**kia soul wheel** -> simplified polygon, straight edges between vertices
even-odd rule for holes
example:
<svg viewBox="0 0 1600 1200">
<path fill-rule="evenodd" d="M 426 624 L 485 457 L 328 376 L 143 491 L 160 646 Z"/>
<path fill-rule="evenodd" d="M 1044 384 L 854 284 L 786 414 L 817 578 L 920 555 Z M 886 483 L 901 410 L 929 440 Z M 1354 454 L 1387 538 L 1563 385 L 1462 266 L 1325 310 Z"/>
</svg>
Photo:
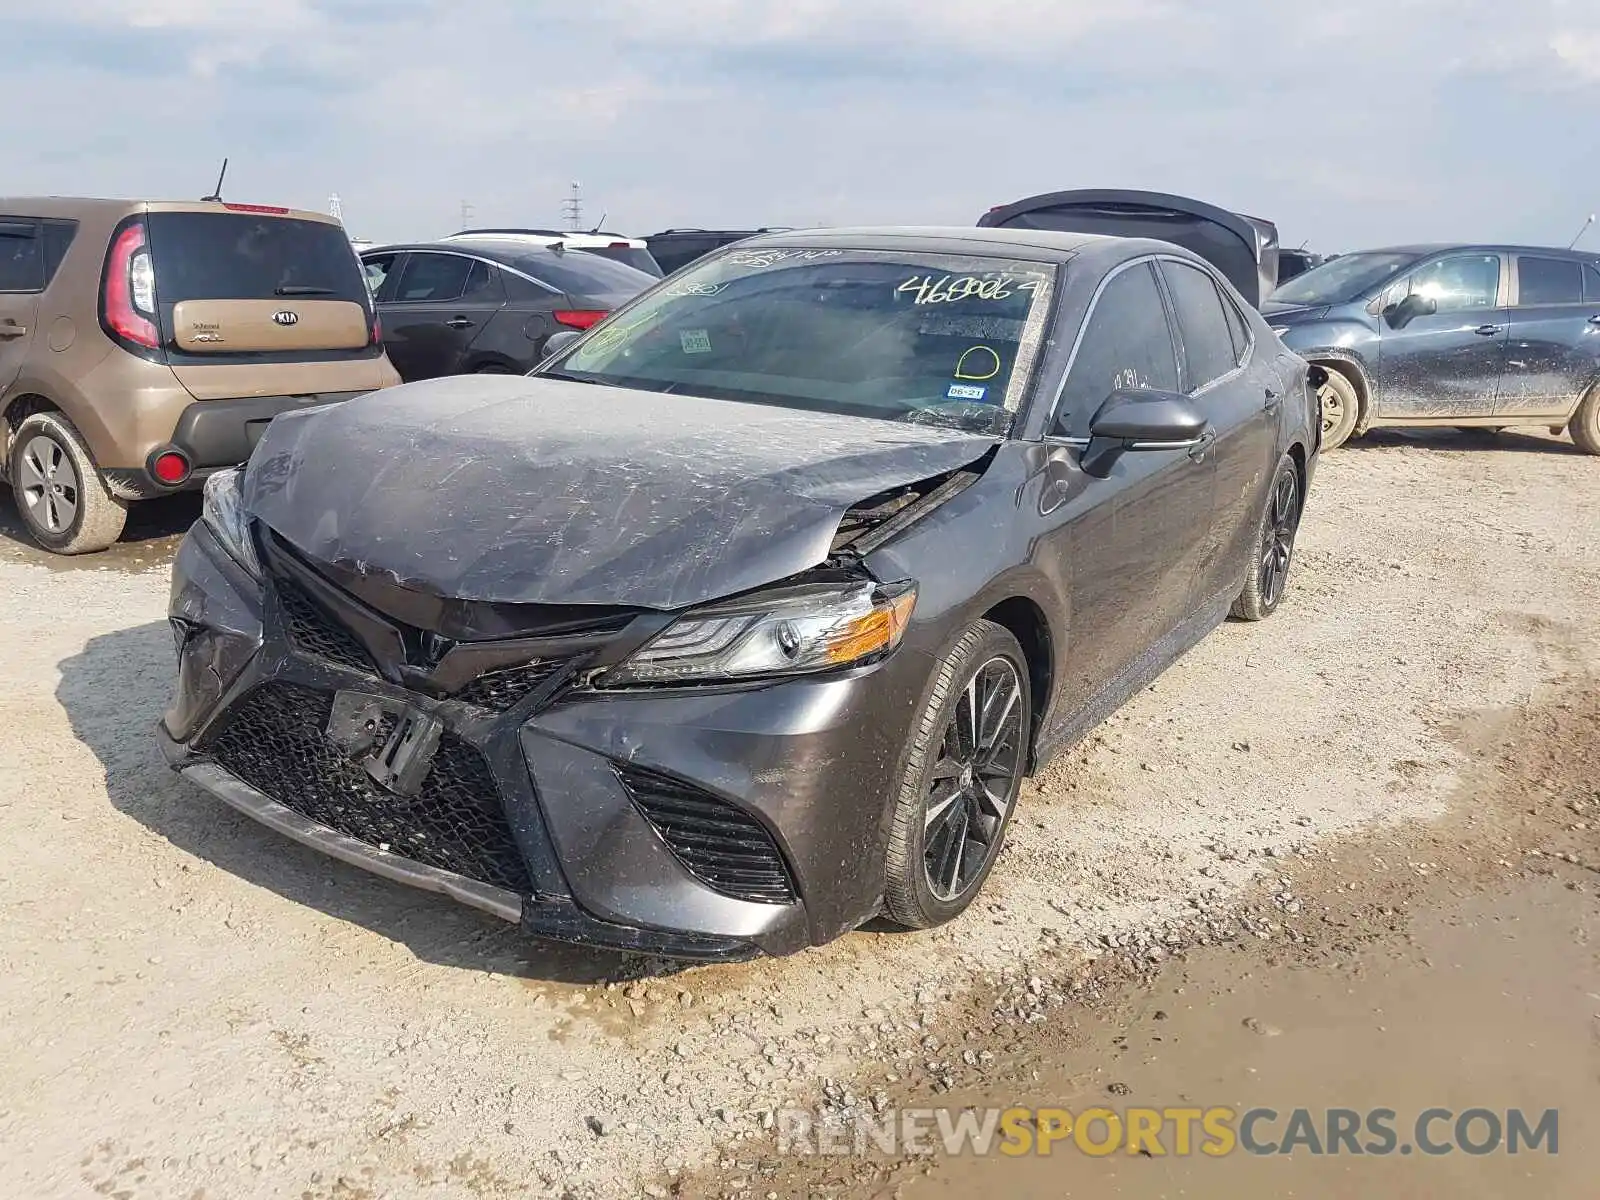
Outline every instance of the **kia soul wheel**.
<svg viewBox="0 0 1600 1200">
<path fill-rule="evenodd" d="M 31 536 L 44 548 L 62 554 L 79 554 L 106 549 L 120 537 L 126 520 L 126 506 L 107 491 L 77 430 L 61 414 L 48 412 L 32 415 L 23 421 L 13 437 L 9 473 L 16 505 Z"/>
<path fill-rule="evenodd" d="M 886 866 L 885 906 L 889 917 L 904 928 L 926 928 L 953 919 L 973 901 L 998 856 L 1026 770 L 1033 706 L 1026 663 L 1016 639 L 1004 628 L 986 620 L 971 624 L 940 664 L 931 693 L 912 731 L 912 742 L 895 809 Z"/>
</svg>

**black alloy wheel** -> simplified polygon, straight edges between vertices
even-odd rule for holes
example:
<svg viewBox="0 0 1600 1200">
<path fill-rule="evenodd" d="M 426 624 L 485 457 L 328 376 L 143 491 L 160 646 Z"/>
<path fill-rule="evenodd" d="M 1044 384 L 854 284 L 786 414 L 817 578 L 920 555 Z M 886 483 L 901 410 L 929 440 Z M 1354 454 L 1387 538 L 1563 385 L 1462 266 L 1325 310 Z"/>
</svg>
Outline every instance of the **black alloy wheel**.
<svg viewBox="0 0 1600 1200">
<path fill-rule="evenodd" d="M 952 902 L 969 890 L 990 862 L 1010 813 L 1023 756 L 1021 681 L 1015 665 L 1003 656 L 987 660 L 969 680 L 948 717 L 931 777 L 925 809 L 924 862 L 929 889 L 940 901 Z"/>
<path fill-rule="evenodd" d="M 1015 637 L 1006 628 L 985 619 L 968 625 L 940 661 L 921 712 L 913 727 L 901 784 L 897 793 L 885 863 L 885 913 L 904 928 L 928 928 L 953 919 L 973 901 L 997 859 L 1030 762 L 1033 710 L 1028 663 Z"/>
</svg>

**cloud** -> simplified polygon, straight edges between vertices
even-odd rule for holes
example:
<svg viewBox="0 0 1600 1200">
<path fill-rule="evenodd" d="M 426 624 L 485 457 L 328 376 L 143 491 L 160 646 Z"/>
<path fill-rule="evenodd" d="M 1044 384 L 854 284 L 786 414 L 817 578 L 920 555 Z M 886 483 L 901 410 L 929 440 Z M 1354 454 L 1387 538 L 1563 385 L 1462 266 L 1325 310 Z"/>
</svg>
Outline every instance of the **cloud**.
<svg viewBox="0 0 1600 1200">
<path fill-rule="evenodd" d="M 594 216 L 625 227 L 886 222 L 971 224 L 986 207 L 1033 192 L 1075 186 L 1131 186 L 1185 192 L 1276 219 L 1288 240 L 1335 248 L 1439 236 L 1563 240 L 1600 196 L 1600 164 L 1565 132 L 1600 100 L 1600 23 L 1587 0 L 1331 0 L 1295 7 L 1264 0 L 1216 0 L 1203 6 L 1169 0 L 602 0 L 583 6 L 540 0 L 57 0 L 8 19 L 8 90 L 36 98 L 28 124 L 8 137 L 8 190 L 199 195 L 226 153 L 236 195 L 320 207 L 337 191 L 354 232 L 378 238 L 427 237 L 453 229 L 467 200 L 481 223 L 554 223 L 571 179 L 582 180 Z"/>
</svg>

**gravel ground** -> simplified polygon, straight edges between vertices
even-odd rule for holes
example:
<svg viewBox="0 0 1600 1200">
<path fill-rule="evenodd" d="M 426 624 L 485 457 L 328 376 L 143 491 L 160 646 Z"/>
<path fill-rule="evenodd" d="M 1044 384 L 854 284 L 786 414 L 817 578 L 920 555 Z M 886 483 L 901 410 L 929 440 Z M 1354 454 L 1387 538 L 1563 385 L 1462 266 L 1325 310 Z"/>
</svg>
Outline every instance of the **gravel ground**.
<svg viewBox="0 0 1600 1200">
<path fill-rule="evenodd" d="M 1445 813 L 1468 761 L 1462 731 L 1486 712 L 1520 705 L 1549 682 L 1600 664 L 1600 522 L 1580 515 L 1600 500 L 1600 463 L 1544 436 L 1376 435 L 1325 457 L 1311 499 L 1289 601 L 1266 625 L 1227 625 L 1027 789 L 1007 852 L 980 903 L 953 927 L 919 936 L 863 932 L 789 960 L 677 971 L 663 963 L 534 946 L 488 918 L 326 861 L 248 822 L 167 773 L 150 736 L 173 674 L 161 565 L 173 531 L 156 521 L 115 557 L 62 566 L 0 541 L 0 839 L 10 848 L 0 876 L 0 1186 L 7 1195 L 222 1198 L 667 1194 L 673 1174 L 758 1149 L 775 1105 L 852 1092 L 979 994 L 1012 991 L 1023 1029 L 1036 999 L 1108 947 L 1158 960 L 1163 929 L 1249 895 L 1257 880 L 1355 837 Z M 937 1088 L 981 1087 L 988 1062 L 936 1061 Z"/>
</svg>

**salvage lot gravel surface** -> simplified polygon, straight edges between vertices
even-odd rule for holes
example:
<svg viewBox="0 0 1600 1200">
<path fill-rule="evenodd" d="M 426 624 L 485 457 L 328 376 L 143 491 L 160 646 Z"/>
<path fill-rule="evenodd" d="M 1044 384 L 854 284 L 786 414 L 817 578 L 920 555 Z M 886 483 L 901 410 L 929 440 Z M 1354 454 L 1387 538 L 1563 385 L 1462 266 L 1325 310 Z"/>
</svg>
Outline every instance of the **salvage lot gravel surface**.
<svg viewBox="0 0 1600 1200">
<path fill-rule="evenodd" d="M 159 528 L 122 560 L 56 565 L 0 539 L 0 1056 L 0 1190 L 21 1197 L 384 1197 L 666 1193 L 673 1171 L 758 1151 L 773 1107 L 861 1089 L 981 990 L 1050 994 L 1093 954 L 1165 955 L 1150 933 L 1248 895 L 1256 880 L 1379 829 L 1440 817 L 1470 761 L 1460 731 L 1482 713 L 1519 707 L 1552 682 L 1600 669 L 1600 464 L 1558 439 L 1510 434 L 1500 437 L 1376 435 L 1325 457 L 1313 490 L 1289 601 L 1270 623 L 1225 626 L 1025 791 L 1011 845 L 980 901 L 962 921 L 929 935 L 863 933 L 789 960 L 677 970 L 657 962 L 534 945 L 490 919 L 329 862 L 249 823 L 166 772 L 150 734 L 173 673 Z M 986 1059 L 937 1061 L 930 1086 L 962 1092 L 983 1087 Z"/>
</svg>

